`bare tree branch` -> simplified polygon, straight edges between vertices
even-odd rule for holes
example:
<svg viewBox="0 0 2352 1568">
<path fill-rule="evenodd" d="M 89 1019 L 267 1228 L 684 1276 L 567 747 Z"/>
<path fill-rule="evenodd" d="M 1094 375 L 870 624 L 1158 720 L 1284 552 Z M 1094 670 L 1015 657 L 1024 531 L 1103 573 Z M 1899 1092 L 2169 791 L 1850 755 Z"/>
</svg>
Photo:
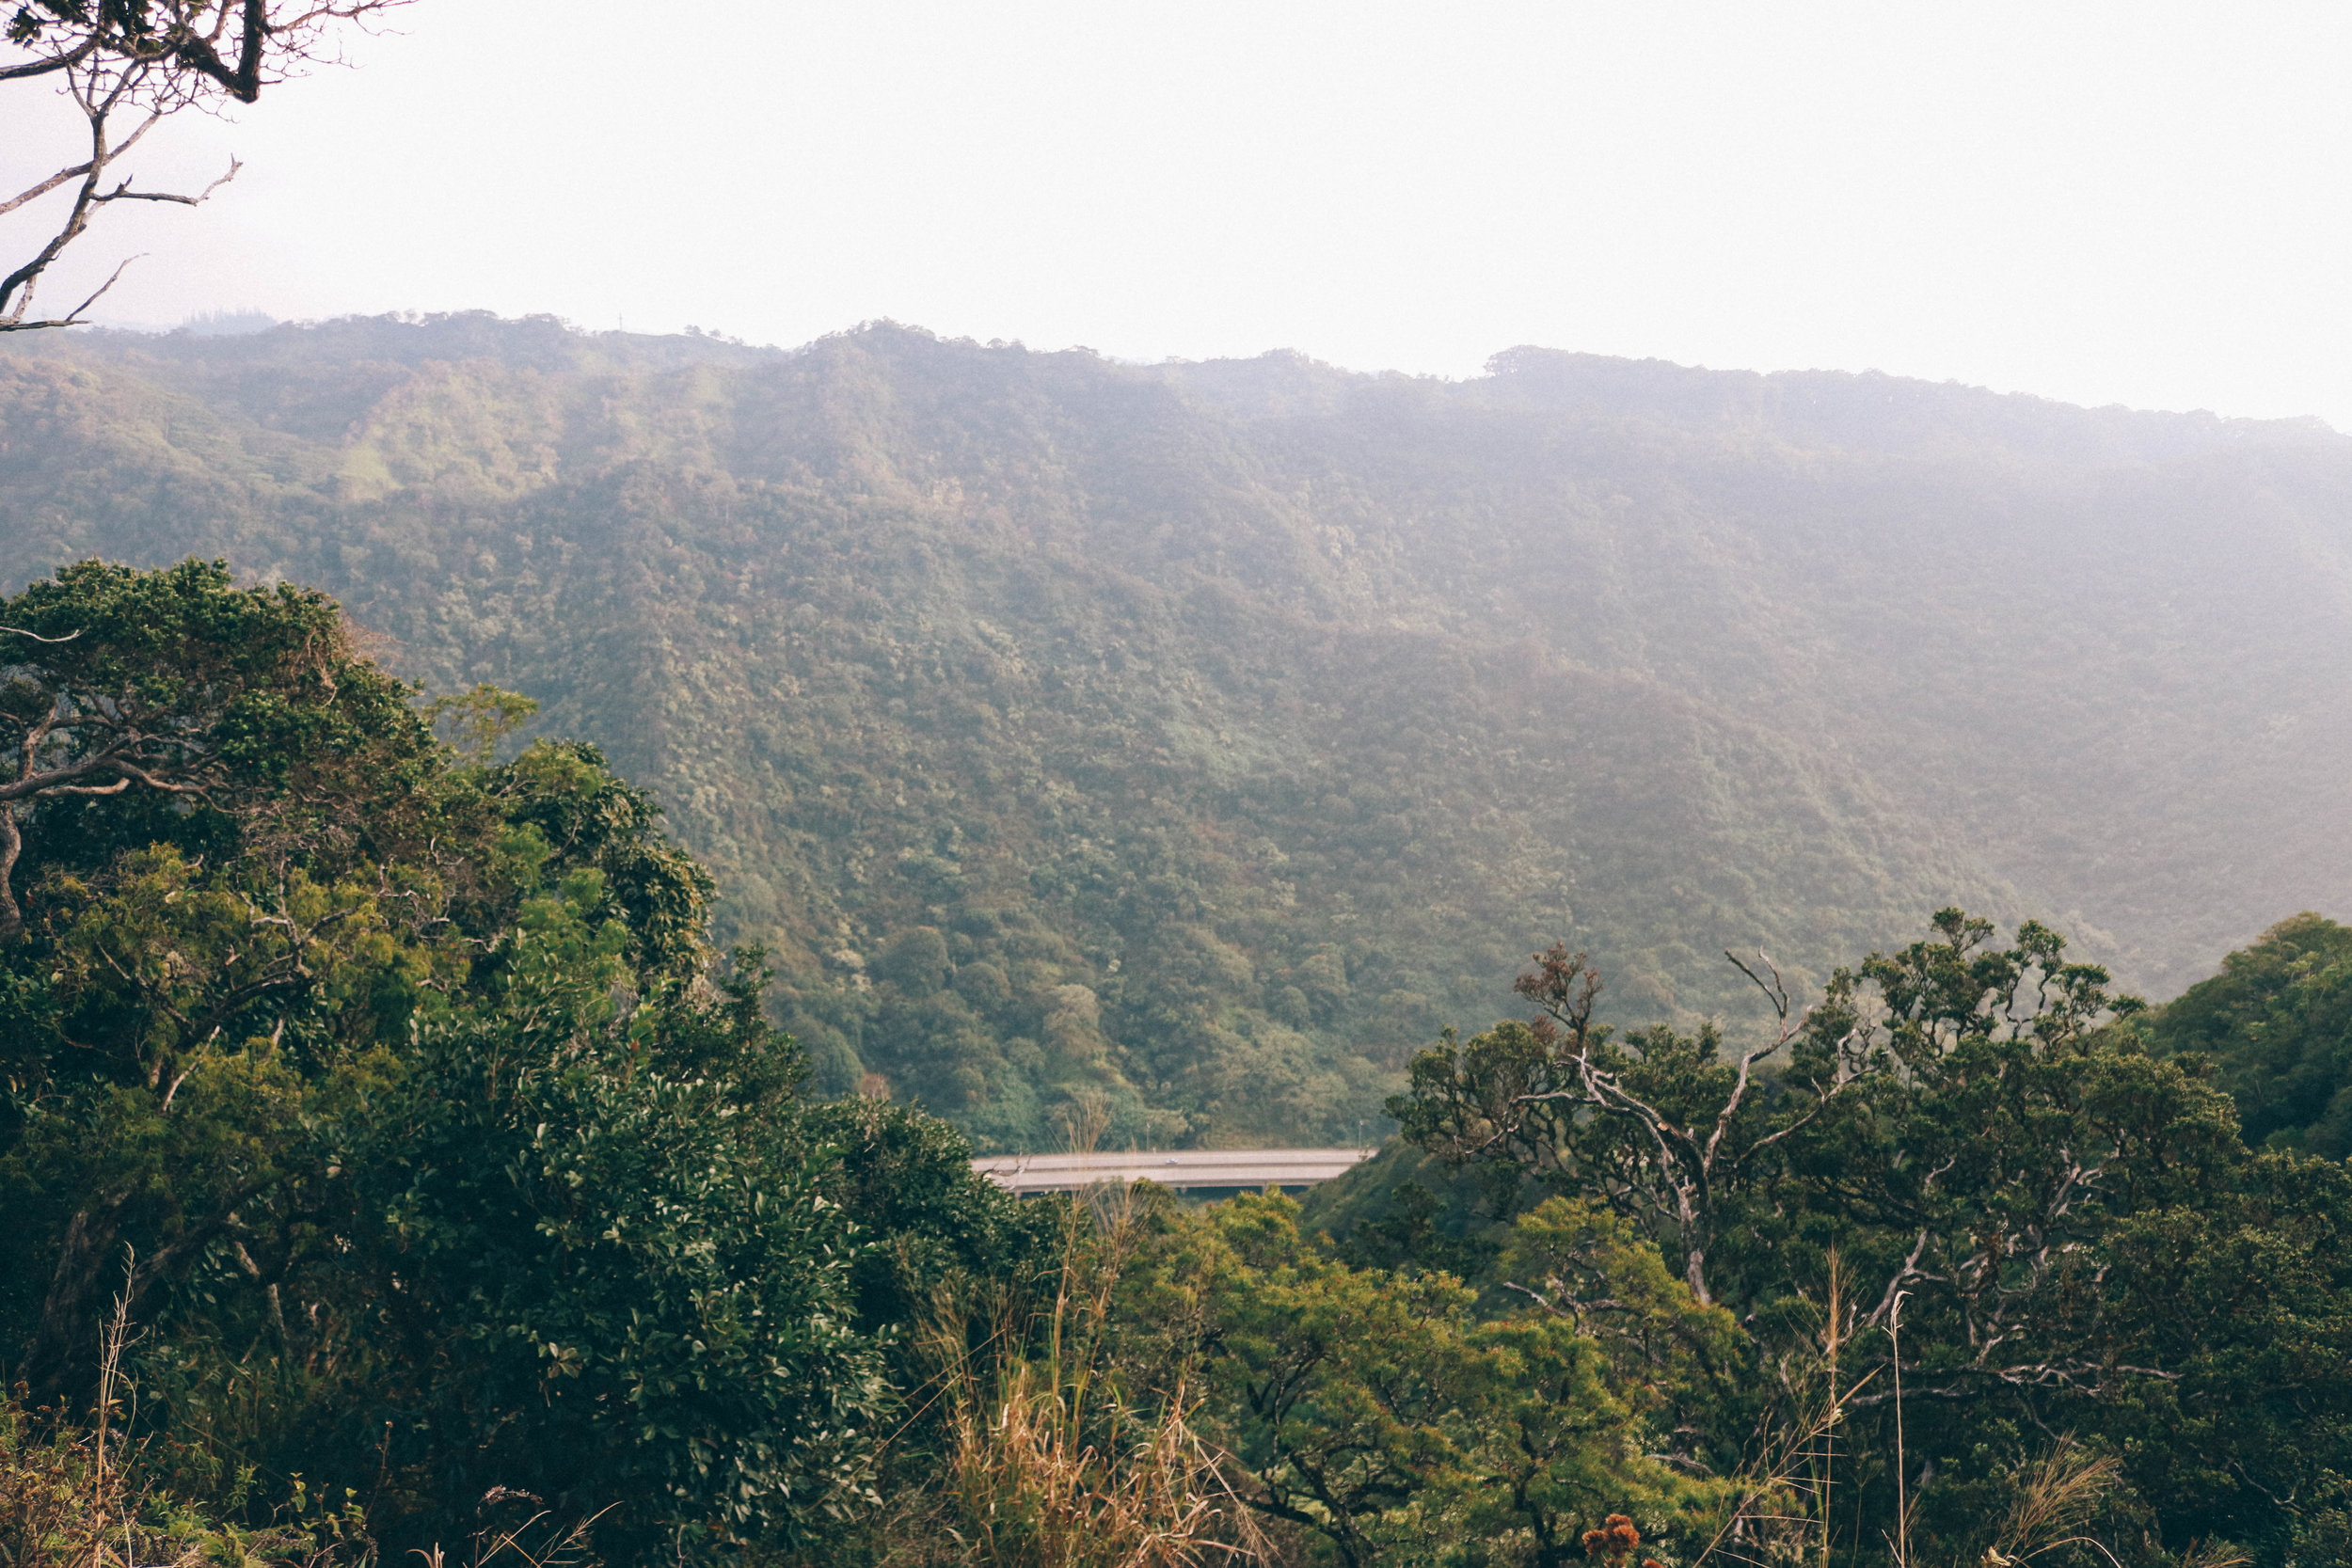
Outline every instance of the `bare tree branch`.
<svg viewBox="0 0 2352 1568">
<path fill-rule="evenodd" d="M 57 317 L 34 317 L 30 303 L 42 276 L 88 229 L 99 209 L 121 199 L 198 206 L 236 175 L 239 165 L 195 195 L 135 190 L 127 177 L 103 189 L 108 170 L 166 115 L 224 100 L 248 103 L 299 64 L 333 58 L 329 41 L 343 26 L 366 24 L 406 0 L 151 0 L 147 4 L 20 9 L 11 24 L 11 41 L 26 57 L 0 65 L 0 83 L 55 81 L 88 122 L 89 155 L 12 197 L 0 209 L 2 217 L 78 180 L 81 183 L 56 231 L 30 257 L 0 278 L 0 332 L 74 326 L 121 276 L 122 265 L 74 309 Z M 132 105 L 146 110 L 141 124 L 119 143 L 109 140 L 110 118 Z"/>
<path fill-rule="evenodd" d="M 122 200 L 142 200 L 179 203 L 192 206 L 199 204 L 222 186 L 231 182 L 242 167 L 242 161 L 232 158 L 228 170 L 199 192 L 192 196 L 180 194 L 135 192 L 131 188 L 128 178 L 114 190 L 97 197 L 95 200 L 102 203 Z"/>
<path fill-rule="evenodd" d="M 103 35 L 94 31 L 64 54 L 0 69 L 0 82 L 28 79 L 70 69 L 82 63 L 98 51 L 103 41 Z"/>
<path fill-rule="evenodd" d="M 60 171 L 0 205 L 0 215 L 4 215 L 74 179 L 92 173 L 92 164 L 86 162 Z M 158 110 L 150 114 L 149 118 L 110 154 L 118 158 L 127 152 L 162 118 L 162 111 Z"/>
<path fill-rule="evenodd" d="M 144 258 L 145 252 L 121 260 L 102 285 L 63 317 L 53 322 L 30 324 L 37 327 L 50 325 L 68 326 L 80 324 L 85 313 L 113 287 L 132 262 Z M 28 287 L 25 296 L 26 300 L 30 299 L 31 292 Z"/>
</svg>

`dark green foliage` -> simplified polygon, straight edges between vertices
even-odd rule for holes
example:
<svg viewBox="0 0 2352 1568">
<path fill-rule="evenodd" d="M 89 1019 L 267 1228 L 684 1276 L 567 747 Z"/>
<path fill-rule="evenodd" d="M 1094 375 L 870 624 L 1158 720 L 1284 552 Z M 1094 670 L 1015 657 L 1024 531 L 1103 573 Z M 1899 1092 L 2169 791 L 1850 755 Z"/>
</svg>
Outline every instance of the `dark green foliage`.
<svg viewBox="0 0 2352 1568">
<path fill-rule="evenodd" d="M 357 653 L 338 605 L 315 590 L 234 588 L 225 563 L 192 561 L 151 574 L 93 561 L 66 565 L 0 606 L 0 740 L 13 755 L 0 786 L 0 942 L 22 934 L 17 888 L 50 865 L 96 864 L 150 832 L 187 847 L 219 849 L 232 821 L 246 840 L 238 848 L 342 866 L 403 852 L 422 824 L 398 803 L 419 791 L 433 764 L 433 746 L 404 689 Z M 92 809 L 96 802 L 132 791 L 132 813 Z M 58 817 L 56 847 L 48 846 L 50 817 Z"/>
<path fill-rule="evenodd" d="M 685 851 L 668 842 L 657 827 L 660 810 L 647 794 L 611 772 L 597 749 L 583 742 L 533 744 L 513 762 L 485 770 L 480 786 L 498 802 L 508 824 L 535 830 L 551 852 L 551 864 L 564 869 L 592 867 L 602 875 L 603 917 L 621 921 L 628 933 L 628 962 L 640 974 L 689 980 L 709 959 L 706 928 L 717 888 L 709 874 Z"/>
<path fill-rule="evenodd" d="M 179 774 L 204 790 L 195 813 L 154 810 L 154 786 L 24 804 L 26 922 L 0 953 L 7 1100 L 0 1119 L 0 1242 L 19 1265 L 0 1272 L 0 1364 L 36 1398 L 72 1411 L 89 1396 L 103 1309 L 119 1293 L 135 1323 L 139 1430 L 171 1491 L 264 1522 L 305 1497 L 349 1497 L 386 1555 L 469 1536 L 492 1494 L 595 1528 L 615 1561 L 801 1544 L 869 1503 L 895 1330 L 946 1269 L 1013 1269 L 1034 1242 L 1010 1201 L 974 1177 L 952 1132 L 901 1109 L 805 1111 L 806 1061 L 764 1014 L 770 972 L 755 948 L 716 973 L 706 964 L 709 875 L 662 836 L 656 808 L 581 745 L 539 741 L 501 765 L 492 749 L 528 702 L 489 690 L 427 711 L 353 648 L 335 603 L 306 591 L 235 589 L 216 565 L 150 573 L 85 564 L 6 607 L 72 654 L 16 656 L 19 695 L 36 681 L 114 714 L 127 690 L 152 704 Z M 427 719 L 454 720 L 467 752 L 437 744 Z"/>
<path fill-rule="evenodd" d="M 2336 1160 L 2352 1154 L 2352 928 L 2308 912 L 2273 926 L 2257 943 L 2227 957 L 2220 974 L 2198 984 L 2151 1016 L 2144 1026 L 2153 1044 L 2161 1051 L 2201 1053 L 2214 1062 L 2219 1082 L 2237 1101 L 2249 1143 L 2300 1150 Z"/>
<path fill-rule="evenodd" d="M 2182 1202 L 2132 1216 L 2115 1227 L 2101 1252 L 2112 1270 L 2103 1299 L 2113 1315 L 2116 1361 L 2164 1369 L 2171 1378 L 2134 1378 L 2086 1413 L 2085 1428 L 2107 1433 L 2127 1458 L 2132 1480 L 2176 1540 L 2189 1533 L 2231 1538 L 2262 1548 L 2265 1561 L 2315 1562 L 2298 1544 L 2342 1528 L 2341 1477 L 2352 1470 L 2352 1185 L 2341 1163 L 2266 1153 L 2245 1162 L 2226 1189 L 2206 1188 Z"/>
<path fill-rule="evenodd" d="M 1400 1271 L 1435 1268 L 1467 1280 L 1485 1277 L 1501 1248 L 1491 1193 L 1478 1172 L 1452 1165 L 1399 1138 L 1343 1180 L 1311 1189 L 1303 1201 L 1303 1222 L 1335 1237 L 1341 1258 L 1353 1264 Z M 1504 1200 L 1503 1212 L 1515 1212 L 1518 1206 Z"/>
<path fill-rule="evenodd" d="M 1557 1191 L 1630 1222 L 1754 1336 L 1754 1352 L 1724 1343 L 1696 1354 L 1676 1418 L 1696 1458 L 1725 1467 L 1781 1398 L 1803 1399 L 1788 1370 L 1820 1362 L 1823 1295 L 1835 1269 L 1853 1317 L 1842 1335 L 1857 1527 L 1886 1506 L 1895 1307 L 1899 1293 L 1909 1453 L 1920 1464 L 1918 1541 L 1957 1548 L 1985 1528 L 2030 1474 L 2033 1434 L 2068 1431 L 2108 1444 L 2130 1485 L 2110 1524 L 2171 1546 L 2226 1537 L 2289 1562 L 2296 1539 L 2333 1528 L 2298 1498 L 2322 1497 L 2352 1462 L 2352 1433 L 2341 1420 L 2352 1370 L 2352 1278 L 2339 1262 L 2352 1196 L 2339 1164 L 2249 1154 L 2206 1056 L 2153 1054 L 2142 1029 L 2183 1043 L 2255 1038 L 2278 994 L 2319 973 L 2336 927 L 2308 918 L 2291 923 L 2150 1023 L 2096 966 L 2069 963 L 2057 935 L 2030 922 L 2004 947 L 1987 923 L 1945 911 L 1929 938 L 1835 974 L 1822 1000 L 1765 1050 L 1659 1028 L 1621 1038 L 1591 1018 L 1591 975 L 1557 952 L 1522 984 L 1540 1014 L 1416 1058 L 1411 1094 L 1394 1104 L 1407 1136 L 1455 1167 L 1442 1202 L 1404 1172 L 1362 1171 L 1316 1197 L 1321 1212 L 1358 1215 L 1351 1245 L 1363 1257 L 1407 1249 L 1470 1268 L 1471 1279 L 1538 1301 L 1613 1301 L 1595 1323 L 1625 1322 L 1627 1262 L 1580 1274 L 1590 1244 L 1546 1252 L 1502 1239 L 1497 1222 Z M 1748 1358 L 1780 1369 L 1776 1392 Z"/>
<path fill-rule="evenodd" d="M 912 999 L 929 998 L 943 988 L 949 973 L 948 950 L 945 940 L 937 929 L 927 926 L 912 927 L 897 934 L 884 947 L 874 969 L 876 977 L 896 985 L 903 995 Z"/>
<path fill-rule="evenodd" d="M 1566 1313 L 1474 1314 L 1475 1293 L 1443 1273 L 1393 1274 L 1332 1260 L 1299 1232 L 1294 1202 L 1269 1195 L 1236 1198 L 1194 1223 L 1162 1220 L 1121 1282 L 1125 1315 L 1149 1359 L 1195 1367 L 1204 1398 L 1196 1418 L 1230 1453 L 1255 1508 L 1319 1544 L 1331 1562 L 1430 1561 L 1560 1568 L 1583 1558 L 1582 1529 L 1621 1508 L 1640 1511 L 1663 1548 L 1704 1544 L 1703 1519 L 1727 1497 L 1723 1482 L 1689 1479 L 1647 1449 L 1692 1380 L 1691 1369 L 1620 1354 Z M 1632 1262 L 1649 1289 L 1642 1305 L 1647 1325 L 1729 1355 L 1738 1334 L 1725 1314 L 1699 1309 L 1651 1251 Z M 1585 1220 L 1556 1201 L 1518 1227 L 1532 1248 Z M 1628 1239 L 1611 1262 L 1626 1262 L 1641 1244 Z"/>
<path fill-rule="evenodd" d="M 503 768 L 464 763 L 437 745 L 412 694 L 357 650 L 337 604 L 311 590 L 236 588 L 219 564 L 192 562 L 152 573 L 85 562 L 0 605 L 0 622 L 53 641 L 10 638 L 8 676 L 18 753 L 54 714 L 103 719 L 35 751 L 34 768 L 98 794 L 36 794 L 0 808 L 25 850 L 15 870 L 27 915 L 0 974 L 0 1166 L 10 1192 L 0 1227 L 48 1268 L 9 1273 L 0 1293 L 34 1390 L 52 1395 L 81 1376 L 93 1347 L 88 1329 L 125 1246 L 142 1260 L 129 1281 L 135 1309 L 222 1247 L 284 1241 L 281 1227 L 310 1225 L 334 1152 L 319 1132 L 386 1079 L 420 1024 L 444 1018 L 468 988 L 500 982 L 521 908 L 534 892 L 591 871 L 627 957 L 647 979 L 685 980 L 700 963 L 708 877 L 660 837 L 649 801 L 604 771 L 590 750 L 539 745 Z"/>
<path fill-rule="evenodd" d="M 1022 1203 L 971 1170 L 969 1143 L 951 1124 L 902 1106 L 854 1098 L 810 1107 L 801 1122 L 802 1137 L 824 1154 L 824 1192 L 864 1231 L 887 1242 L 858 1253 L 852 1271 L 859 1323 L 875 1334 L 918 1322 L 930 1308 L 932 1292 L 949 1277 L 993 1278 L 1019 1287 L 1034 1270 L 1050 1266 L 1062 1215 L 1053 1203 Z"/>
<path fill-rule="evenodd" d="M 336 1423 L 358 1443 L 343 1454 L 314 1435 L 309 1456 L 317 1470 L 338 1457 L 356 1479 L 379 1435 L 372 1520 L 389 1544 L 452 1538 L 467 1528 L 472 1501 L 496 1485 L 531 1493 L 565 1517 L 606 1512 L 596 1530 L 606 1549 L 628 1558 L 672 1548 L 683 1523 L 696 1547 L 790 1537 L 854 1508 L 866 1495 L 882 1386 L 879 1350 L 851 1314 L 851 1273 L 865 1249 L 784 1106 L 793 1072 L 758 1013 L 754 977 L 729 1006 L 665 999 L 616 1017 L 606 993 L 620 969 L 621 927 L 594 919 L 602 890 L 586 875 L 527 909 L 508 980 L 479 1015 L 429 1030 L 351 1152 L 359 1213 L 381 1218 L 358 1231 L 358 1258 L 314 1259 L 352 1311 L 370 1373 Z"/>
</svg>

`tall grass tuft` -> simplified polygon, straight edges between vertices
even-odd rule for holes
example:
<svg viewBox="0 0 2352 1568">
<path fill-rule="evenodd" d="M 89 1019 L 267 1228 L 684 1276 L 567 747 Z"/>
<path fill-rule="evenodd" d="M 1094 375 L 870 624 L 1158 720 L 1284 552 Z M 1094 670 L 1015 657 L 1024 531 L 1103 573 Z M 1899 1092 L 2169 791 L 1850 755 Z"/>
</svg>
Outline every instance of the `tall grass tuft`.
<svg viewBox="0 0 2352 1568">
<path fill-rule="evenodd" d="M 2067 1433 L 2019 1479 L 2022 1482 L 1985 1560 L 1990 1564 L 2022 1563 L 2066 1545 L 2085 1544 L 2104 1554 L 2107 1548 L 2082 1533 L 2105 1497 L 2120 1484 L 2122 1464 L 2112 1456 L 2094 1453 Z"/>
<path fill-rule="evenodd" d="M 1050 1305 L 987 1284 L 988 1300 L 944 1299 L 927 1336 L 940 1372 L 946 1419 L 946 1508 L 940 1529 L 954 1544 L 953 1560 L 993 1568 L 1170 1568 L 1264 1562 L 1269 1554 L 1250 1511 L 1227 1481 L 1216 1452 L 1191 1425 L 1199 1402 L 1188 1371 L 1180 1368 L 1158 1387 L 1140 1387 L 1119 1367 L 1112 1332 L 1113 1306 L 1121 1268 L 1137 1240 L 1138 1213 L 1131 1192 L 1105 1186 L 1069 1205 Z M 978 1347 L 970 1344 L 975 1321 L 988 1328 Z"/>
<path fill-rule="evenodd" d="M 25 1409 L 12 1399 L 0 1404 L 0 1563 L 11 1568 L 259 1568 L 298 1564 L 320 1568 L 337 1553 L 333 1519 L 325 1531 L 243 1530 L 215 1524 L 145 1482 L 137 1464 L 138 1452 L 122 1439 L 117 1425 L 127 1390 L 121 1360 L 130 1337 L 126 1296 L 103 1332 L 96 1404 L 88 1425 Z"/>
<path fill-rule="evenodd" d="M 28 1411 L 17 1399 L 0 1400 L 0 1568 L 378 1568 L 379 1555 L 356 1499 L 347 1494 L 342 1505 L 310 1495 L 299 1478 L 293 1481 L 292 1526 L 250 1529 L 217 1522 L 153 1482 L 143 1447 L 125 1436 L 124 1408 L 134 1397 L 122 1359 L 133 1339 L 125 1293 L 102 1331 L 95 1405 L 86 1424 L 56 1411 Z M 516 1527 L 478 1531 L 462 1560 L 446 1558 L 439 1546 L 411 1554 L 431 1568 L 463 1560 L 469 1568 L 600 1568 L 588 1539 L 595 1517 L 566 1527 L 541 1511 Z M 483 1499 L 483 1506 L 534 1500 L 499 1489 Z"/>
<path fill-rule="evenodd" d="M 955 1394 L 950 1470 L 956 1518 L 947 1528 L 966 1561 L 996 1568 L 1186 1568 L 1214 1561 L 1252 1562 L 1263 1558 L 1248 1513 L 1223 1481 L 1216 1458 L 1191 1429 L 1181 1386 L 1154 1408 L 1138 1409 L 1051 1352 L 1038 1358 L 1013 1357 L 984 1392 L 976 1381 Z"/>
</svg>

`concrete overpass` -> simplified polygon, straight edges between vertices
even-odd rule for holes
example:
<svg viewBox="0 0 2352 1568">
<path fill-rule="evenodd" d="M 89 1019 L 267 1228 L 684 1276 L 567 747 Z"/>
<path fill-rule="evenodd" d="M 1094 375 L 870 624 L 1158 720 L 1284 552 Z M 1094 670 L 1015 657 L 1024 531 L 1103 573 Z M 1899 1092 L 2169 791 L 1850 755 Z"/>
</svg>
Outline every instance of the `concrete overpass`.
<svg viewBox="0 0 2352 1568">
<path fill-rule="evenodd" d="M 1100 1184 L 1150 1180 L 1179 1191 L 1258 1191 L 1269 1186 L 1296 1190 L 1332 1179 L 1377 1153 L 1375 1148 L 1316 1148 L 1101 1152 L 1087 1154 L 1008 1155 L 974 1159 L 972 1168 L 1017 1195 L 1079 1191 Z"/>
</svg>

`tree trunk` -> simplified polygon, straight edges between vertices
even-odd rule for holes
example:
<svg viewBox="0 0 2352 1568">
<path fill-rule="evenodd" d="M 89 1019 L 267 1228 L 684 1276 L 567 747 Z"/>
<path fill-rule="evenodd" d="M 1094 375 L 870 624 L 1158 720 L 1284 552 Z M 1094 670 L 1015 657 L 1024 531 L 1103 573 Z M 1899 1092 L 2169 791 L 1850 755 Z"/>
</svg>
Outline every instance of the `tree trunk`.
<svg viewBox="0 0 2352 1568">
<path fill-rule="evenodd" d="M 97 1348 L 96 1323 L 90 1309 L 100 1295 L 100 1281 L 119 1234 L 119 1214 L 127 1195 L 118 1194 L 103 1198 L 97 1206 L 75 1213 L 66 1228 L 35 1338 L 22 1372 L 36 1405 L 63 1399 L 79 1371 L 95 1371 Z"/>
<path fill-rule="evenodd" d="M 121 1212 L 130 1198 L 129 1190 L 118 1190 L 73 1215 L 66 1229 L 32 1349 L 22 1373 L 37 1402 L 64 1398 L 78 1374 L 95 1370 L 97 1310 L 105 1298 L 103 1275 L 110 1259 L 118 1257 Z M 234 1209 L 277 1181 L 274 1177 L 249 1181 L 229 1195 L 217 1213 L 188 1222 L 171 1241 L 145 1258 L 125 1259 L 121 1289 L 135 1316 L 148 1293 L 183 1262 L 234 1227 Z"/>
<path fill-rule="evenodd" d="M 22 911 L 12 892 L 12 875 L 22 848 L 22 834 L 16 819 L 14 802 L 0 803 L 0 948 L 13 942 L 21 933 L 23 926 Z"/>
</svg>

